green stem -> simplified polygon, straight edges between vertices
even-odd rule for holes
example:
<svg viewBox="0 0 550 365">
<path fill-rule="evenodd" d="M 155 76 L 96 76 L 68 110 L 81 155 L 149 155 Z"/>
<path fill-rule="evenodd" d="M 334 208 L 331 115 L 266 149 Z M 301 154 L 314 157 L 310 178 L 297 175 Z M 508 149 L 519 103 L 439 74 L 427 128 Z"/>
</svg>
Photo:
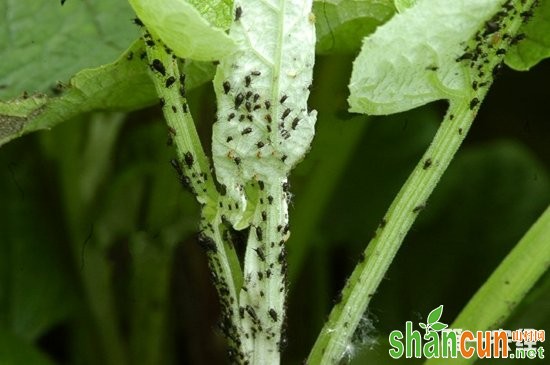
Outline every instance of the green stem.
<svg viewBox="0 0 550 365">
<path fill-rule="evenodd" d="M 463 140 L 466 132 L 472 123 L 475 113 L 469 110 L 467 102 L 457 104 L 451 103 L 446 116 L 431 145 L 413 171 L 393 202 L 364 254 L 365 259 L 356 267 L 342 292 L 342 302 L 334 307 L 312 350 L 308 359 L 308 364 L 335 364 L 345 355 L 350 345 L 353 334 L 371 299 L 397 252 L 405 236 L 429 197 Z"/>
<path fill-rule="evenodd" d="M 250 363 L 255 365 L 270 364 L 279 364 L 283 325 L 285 318 L 285 304 L 287 291 L 286 280 L 286 254 L 285 243 L 289 236 L 288 219 L 287 193 L 284 188 L 288 186 L 285 181 L 272 181 L 266 183 L 260 195 L 260 203 L 257 207 L 253 218 L 245 256 L 245 263 L 244 272 L 245 280 L 240 298 L 241 304 L 241 316 L 245 337 L 253 339 L 247 345 L 246 351 L 251 354 Z"/>
<path fill-rule="evenodd" d="M 451 328 L 467 329 L 473 331 L 483 331 L 498 328 L 511 313 L 542 275 L 548 270 L 550 263 L 550 216 L 550 206 L 533 225 L 520 241 L 507 256 L 484 284 L 472 298 L 451 326 Z M 477 358 L 473 357 L 469 359 L 460 357 L 456 359 L 430 359 L 425 362 L 426 365 L 434 365 L 457 364 L 464 365 L 473 363 Z"/>
<path fill-rule="evenodd" d="M 237 256 L 233 247 L 224 240 L 222 220 L 218 210 L 219 195 L 216 188 L 210 168 L 210 164 L 203 149 L 185 98 L 185 76 L 181 75 L 178 66 L 178 59 L 159 39 L 155 39 L 145 30 L 143 37 L 148 46 L 146 48 L 151 70 L 151 76 L 160 99 L 164 115 L 168 125 L 168 132 L 172 137 L 175 144 L 178 158 L 174 165 L 183 183 L 189 185 L 202 206 L 201 240 L 208 254 L 210 268 L 212 272 L 215 284 L 222 303 L 223 319 L 222 328 L 231 342 L 232 347 L 238 349 L 244 341 L 238 328 L 239 321 L 238 308 L 238 294 L 242 280 L 242 274 Z"/>
</svg>

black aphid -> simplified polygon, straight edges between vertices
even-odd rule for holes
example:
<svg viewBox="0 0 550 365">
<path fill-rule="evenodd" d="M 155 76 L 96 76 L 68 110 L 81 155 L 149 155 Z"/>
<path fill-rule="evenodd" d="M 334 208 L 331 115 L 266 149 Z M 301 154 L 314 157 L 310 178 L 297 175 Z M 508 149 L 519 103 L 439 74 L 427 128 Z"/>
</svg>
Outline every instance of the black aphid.
<svg viewBox="0 0 550 365">
<path fill-rule="evenodd" d="M 241 133 L 241 135 L 245 135 L 250 133 L 252 132 L 252 128 L 250 127 L 246 127 L 248 128 L 243 129 Z"/>
<path fill-rule="evenodd" d="M 470 102 L 470 107 L 469 105 L 470 110 L 473 110 L 479 103 L 479 99 L 477 98 L 473 98 Z"/>
<path fill-rule="evenodd" d="M 242 15 L 242 8 L 239 6 L 238 6 L 235 11 L 235 21 L 239 21 Z"/>
<path fill-rule="evenodd" d="M 290 185 L 288 181 L 287 181 L 283 183 L 282 187 L 284 192 L 288 192 L 290 188 Z"/>
<path fill-rule="evenodd" d="M 429 168 L 432 164 L 432 160 L 433 159 L 429 158 L 424 161 L 423 169 L 425 170 Z"/>
<path fill-rule="evenodd" d="M 240 165 L 241 159 L 242 158 L 236 157 L 235 156 L 234 161 L 236 164 L 236 165 Z"/>
<path fill-rule="evenodd" d="M 245 106 L 246 110 L 249 112 L 253 111 L 252 110 L 252 106 L 250 102 L 248 101 L 246 101 Z"/>
<path fill-rule="evenodd" d="M 166 73 L 165 68 L 161 61 L 158 59 L 154 59 L 151 64 L 151 68 L 153 71 L 157 71 L 159 73 L 163 76 L 165 76 Z"/>
<path fill-rule="evenodd" d="M 533 11 L 531 10 L 526 10 L 528 11 L 521 12 L 520 15 L 524 20 L 525 21 L 529 20 L 533 15 Z"/>
<path fill-rule="evenodd" d="M 233 137 L 232 136 L 228 136 L 226 140 L 227 143 L 231 142 L 233 139 Z"/>
<path fill-rule="evenodd" d="M 201 247 L 203 247 L 206 251 L 210 251 L 214 252 L 218 251 L 214 240 L 208 236 L 202 233 L 201 233 L 198 238 L 198 242 Z"/>
<path fill-rule="evenodd" d="M 269 110 L 271 105 L 271 102 L 268 100 L 265 101 L 265 106 L 267 110 Z"/>
<path fill-rule="evenodd" d="M 256 234 L 258 241 L 262 241 L 263 239 L 263 232 L 261 227 L 258 226 L 255 228 Z"/>
<path fill-rule="evenodd" d="M 166 79 L 165 85 L 167 88 L 174 84 L 176 82 L 176 78 L 173 76 L 171 76 Z"/>
<path fill-rule="evenodd" d="M 161 108 L 164 107 L 165 103 L 165 99 L 164 98 L 160 98 L 159 100 L 159 104 Z"/>
<path fill-rule="evenodd" d="M 257 71 L 252 71 L 251 74 L 253 76 L 260 76 L 261 74 L 261 72 L 256 70 Z"/>
<path fill-rule="evenodd" d="M 241 93 L 240 93 L 235 97 L 234 104 L 235 104 L 235 108 L 239 108 L 242 103 L 243 103 L 244 99 L 244 95 Z"/>
<path fill-rule="evenodd" d="M 151 39 L 148 39 L 145 41 L 146 45 L 151 47 L 155 46 L 155 42 Z"/>
<path fill-rule="evenodd" d="M 283 104 L 286 100 L 288 97 L 287 95 L 283 95 L 280 100 L 280 103 Z"/>
<path fill-rule="evenodd" d="M 267 215 L 266 211 L 262 211 L 261 214 L 263 222 L 264 221 L 268 220 L 267 219 Z"/>
<path fill-rule="evenodd" d="M 486 30 L 487 34 L 496 32 L 497 31 L 500 29 L 500 26 L 498 22 L 494 21 L 490 21 L 486 22 Z"/>
<path fill-rule="evenodd" d="M 231 120 L 235 117 L 235 113 L 230 113 L 228 116 L 227 120 L 229 121 Z"/>
<path fill-rule="evenodd" d="M 510 44 L 511 43 L 512 45 L 517 43 L 522 40 L 525 39 L 525 34 L 522 33 L 517 35 L 511 40 Z"/>
<path fill-rule="evenodd" d="M 258 141 L 260 142 L 257 142 L 256 146 L 260 149 L 261 148 L 265 145 L 264 144 L 262 141 Z"/>
<path fill-rule="evenodd" d="M 250 86 L 251 82 L 251 78 L 248 74 L 246 77 L 245 75 L 245 86 L 248 87 Z"/>
<path fill-rule="evenodd" d="M 273 321 L 276 322 L 278 321 L 278 316 L 276 311 L 272 308 L 268 310 L 268 312 Z"/>
<path fill-rule="evenodd" d="M 265 254 L 262 249 L 263 248 L 257 247 L 259 248 L 255 249 L 256 252 L 261 261 L 265 261 Z"/>
<path fill-rule="evenodd" d="M 294 119 L 291 126 L 292 129 L 295 130 L 300 120 L 297 116 L 295 119 L 294 117 Z"/>
<path fill-rule="evenodd" d="M 260 188 L 260 190 L 264 190 L 265 186 L 264 182 L 262 180 L 258 180 L 258 184 Z"/>
<path fill-rule="evenodd" d="M 184 160 L 188 168 L 191 168 L 194 162 L 194 159 L 192 153 L 188 151 L 184 155 Z"/>
<path fill-rule="evenodd" d="M 272 204 L 273 202 L 273 198 L 270 194 L 270 196 L 268 196 L 268 200 L 269 204 Z"/>
<path fill-rule="evenodd" d="M 223 85 L 224 93 L 227 95 L 231 88 L 231 86 L 229 82 L 230 81 L 226 81 L 222 83 L 224 84 Z"/>
<path fill-rule="evenodd" d="M 175 112 L 176 114 L 177 110 L 176 106 L 172 105 L 171 108 L 174 114 Z"/>
<path fill-rule="evenodd" d="M 468 52 L 465 53 L 456 59 L 457 63 L 458 62 L 465 60 L 469 60 L 473 58 L 473 54 Z"/>
<path fill-rule="evenodd" d="M 246 311 L 253 320 L 253 321 L 257 322 L 259 321 L 254 309 L 249 305 L 247 305 L 245 309 Z"/>
<path fill-rule="evenodd" d="M 282 114 L 281 119 L 284 120 L 290 113 L 291 111 L 288 107 Z"/>
</svg>

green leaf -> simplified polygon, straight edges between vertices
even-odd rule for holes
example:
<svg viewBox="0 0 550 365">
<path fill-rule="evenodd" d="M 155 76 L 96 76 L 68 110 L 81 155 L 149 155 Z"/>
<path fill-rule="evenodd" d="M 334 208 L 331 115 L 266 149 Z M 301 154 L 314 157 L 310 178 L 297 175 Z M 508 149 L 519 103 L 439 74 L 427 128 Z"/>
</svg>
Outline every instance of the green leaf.
<svg viewBox="0 0 550 365">
<path fill-rule="evenodd" d="M 427 322 L 431 325 L 435 324 L 441 317 L 443 310 L 443 305 L 440 305 L 440 306 L 436 308 L 430 312 L 427 318 Z"/>
<path fill-rule="evenodd" d="M 55 1 L 18 0 L 0 2 L 0 11 L 3 29 L 0 34 L 0 99 L 12 98 L 26 91 L 30 93 L 49 91 L 59 81 L 64 81 L 80 70 L 97 66 L 109 62 L 119 55 L 138 34 L 130 21 L 133 12 L 126 1 L 97 0 L 92 2 L 69 1 L 62 7 Z"/>
<path fill-rule="evenodd" d="M 540 5 L 535 9 L 533 18 L 521 28 L 525 35 L 525 39 L 520 42 L 511 48 L 505 59 L 506 64 L 515 70 L 524 71 L 528 70 L 544 59 L 550 57 L 550 1 L 540 1 Z"/>
<path fill-rule="evenodd" d="M 499 8 L 502 0 L 479 1 L 475 0 L 456 1 L 436 0 L 421 0 L 414 6 L 395 16 L 388 22 L 377 29 L 375 33 L 365 39 L 361 52 L 355 61 L 350 84 L 351 95 L 349 99 L 350 111 L 371 114 L 389 114 L 411 109 L 436 100 L 469 96 L 469 74 L 461 63 L 455 60 L 464 53 L 464 46 L 484 24 Z"/>
<path fill-rule="evenodd" d="M 138 40 L 115 62 L 92 69 L 86 69 L 76 74 L 64 88 L 61 96 L 53 97 L 39 94 L 0 103 L 0 146 L 16 138 L 31 132 L 44 129 L 49 129 L 80 114 L 92 111 L 105 110 L 131 111 L 157 103 L 158 99 L 147 70 L 147 64 L 140 58 L 144 52 L 143 43 Z M 191 89 L 213 78 L 214 67 L 211 63 L 193 62 L 186 62 L 187 88 Z"/>
<path fill-rule="evenodd" d="M 436 322 L 431 325 L 432 330 L 436 331 L 440 331 L 448 327 L 448 325 L 440 322 Z"/>
<path fill-rule="evenodd" d="M 425 329 L 426 329 L 427 325 L 426 327 L 426 324 L 425 324 L 421 322 L 420 321 L 419 326 L 420 328 Z"/>
<path fill-rule="evenodd" d="M 174 51 L 179 57 L 205 61 L 217 60 L 235 51 L 235 43 L 225 32 L 222 28 L 217 27 L 207 21 L 195 7 L 188 3 L 181 0 L 130 0 L 130 3 L 138 16 L 155 38 L 160 37 L 164 43 Z"/>
<path fill-rule="evenodd" d="M 54 365 L 54 363 L 36 348 L 15 335 L 4 330 L 0 329 L 0 364 L 5 365 L 19 365 L 23 364 L 28 365 Z"/>
<path fill-rule="evenodd" d="M 363 38 L 371 33 L 381 24 L 387 21 L 394 14 L 395 10 L 392 0 L 364 0 L 360 1 L 354 0 L 325 0 L 325 1 L 314 1 L 313 11 L 315 15 L 317 40 L 316 51 L 319 53 L 334 53 L 355 52 L 360 48 Z"/>
<path fill-rule="evenodd" d="M 233 21 L 233 0 L 186 0 L 191 4 L 198 10 L 207 21 L 216 26 L 223 29 L 228 29 Z"/>
<path fill-rule="evenodd" d="M 394 3 L 396 8 L 398 12 L 402 12 L 411 7 L 415 4 L 417 0 L 394 0 Z"/>
</svg>

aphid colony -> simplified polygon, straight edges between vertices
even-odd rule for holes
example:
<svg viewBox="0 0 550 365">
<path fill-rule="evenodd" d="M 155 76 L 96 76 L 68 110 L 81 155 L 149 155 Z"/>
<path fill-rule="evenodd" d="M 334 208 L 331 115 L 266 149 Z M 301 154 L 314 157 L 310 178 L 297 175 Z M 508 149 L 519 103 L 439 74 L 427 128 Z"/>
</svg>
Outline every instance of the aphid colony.
<svg viewBox="0 0 550 365">
<path fill-rule="evenodd" d="M 228 79 L 222 83 L 223 93 L 232 97 L 232 107 L 227 113 L 225 120 L 236 124 L 235 128 L 229 129 L 243 136 L 250 136 L 250 138 L 259 138 L 254 143 L 258 151 L 255 156 L 260 159 L 262 155 L 261 149 L 269 144 L 274 143 L 271 134 L 277 127 L 280 137 L 285 140 L 291 137 L 291 131 L 295 130 L 299 127 L 300 117 L 288 118 L 292 113 L 292 109 L 285 106 L 285 101 L 289 98 L 285 93 L 279 99 L 279 121 L 276 127 L 273 126 L 274 117 L 273 116 L 272 101 L 269 99 L 265 99 L 257 92 L 253 90 L 254 79 L 261 76 L 261 71 L 253 70 L 244 76 L 241 85 L 244 85 L 244 90 L 237 90 Z M 224 139 L 231 149 L 231 143 L 235 141 L 235 134 L 228 134 Z M 238 166 L 241 162 L 241 158 L 235 156 L 232 151 L 228 155 Z M 281 155 L 280 160 L 284 163 L 287 157 L 286 155 Z"/>
<path fill-rule="evenodd" d="M 475 42 L 469 45 L 465 50 L 463 54 L 456 58 L 456 62 L 463 62 L 467 64 L 472 71 L 472 82 L 471 86 L 474 94 L 479 95 L 480 89 L 484 92 L 492 80 L 498 75 L 504 55 L 505 55 L 509 46 L 515 44 L 524 38 L 524 34 L 519 34 L 513 37 L 509 33 L 508 29 L 514 19 L 519 16 L 524 22 L 530 19 L 532 15 L 532 10 L 521 10 L 524 6 L 525 1 L 511 0 L 507 0 L 503 5 L 501 10 L 485 23 L 485 27 L 477 32 L 474 38 Z M 469 105 L 470 110 L 474 110 L 479 107 L 480 101 L 480 97 L 476 96 L 470 100 Z M 535 1 L 533 6 L 537 6 L 538 1 Z"/>
</svg>

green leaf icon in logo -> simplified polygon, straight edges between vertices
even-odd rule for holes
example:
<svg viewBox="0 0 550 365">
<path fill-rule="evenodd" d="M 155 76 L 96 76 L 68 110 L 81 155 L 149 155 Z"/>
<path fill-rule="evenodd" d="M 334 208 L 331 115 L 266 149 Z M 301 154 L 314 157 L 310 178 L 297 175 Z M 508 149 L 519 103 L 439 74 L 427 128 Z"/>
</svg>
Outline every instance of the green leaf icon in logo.
<svg viewBox="0 0 550 365">
<path fill-rule="evenodd" d="M 432 330 L 438 332 L 448 327 L 448 325 L 440 322 L 437 322 L 433 324 L 432 323 L 431 328 Z"/>
<path fill-rule="evenodd" d="M 427 334 L 432 331 L 437 332 L 441 331 L 449 326 L 448 325 L 438 321 L 441 318 L 443 310 L 443 305 L 440 306 L 431 311 L 428 316 L 426 325 L 423 323 L 419 323 L 419 327 L 425 330 Z"/>
<path fill-rule="evenodd" d="M 438 322 L 442 315 L 443 307 L 443 305 L 440 305 L 440 306 L 431 311 L 428 316 L 427 323 L 430 326 L 435 323 Z"/>
</svg>

